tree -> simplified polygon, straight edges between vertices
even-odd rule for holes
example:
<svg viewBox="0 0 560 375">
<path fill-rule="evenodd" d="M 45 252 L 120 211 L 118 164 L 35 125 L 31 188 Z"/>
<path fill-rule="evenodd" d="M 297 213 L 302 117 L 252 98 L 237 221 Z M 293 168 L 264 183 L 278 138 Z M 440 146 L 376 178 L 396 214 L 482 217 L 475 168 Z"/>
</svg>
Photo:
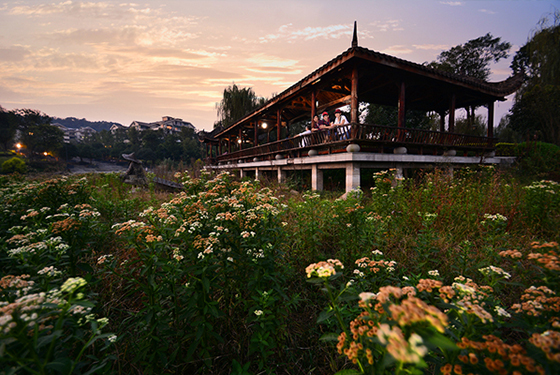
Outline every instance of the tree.
<svg viewBox="0 0 560 375">
<path fill-rule="evenodd" d="M 20 137 L 22 142 L 28 149 L 31 155 L 35 153 L 50 152 L 56 152 L 63 146 L 64 132 L 51 124 L 51 118 L 47 115 L 37 110 L 25 109 L 16 111 L 20 133 Z"/>
<path fill-rule="evenodd" d="M 522 46 L 513 59 L 512 68 L 516 72 L 523 72 L 526 78 L 525 83 L 516 94 L 515 101 L 509 115 L 509 127 L 526 139 L 535 139 L 560 145 L 560 47 L 560 12 L 556 11 L 552 16 L 552 24 L 550 18 L 543 18 L 539 23 L 538 27 L 528 42 Z"/>
<path fill-rule="evenodd" d="M 457 45 L 449 50 L 441 52 L 436 61 L 431 62 L 426 66 L 436 69 L 456 74 L 475 78 L 487 81 L 491 72 L 490 67 L 490 63 L 499 61 L 504 58 L 508 58 L 511 45 L 509 42 L 502 42 L 500 37 L 494 38 L 489 32 L 487 34 L 478 38 L 470 40 L 464 44 Z M 476 107 L 472 107 L 465 108 L 467 112 L 467 123 L 473 126 L 475 119 L 475 113 Z"/>
<path fill-rule="evenodd" d="M 5 151 L 7 151 L 15 138 L 16 133 L 18 125 L 17 118 L 15 114 L 11 111 L 7 111 L 2 107 L 0 105 L 0 144 Z"/>
<path fill-rule="evenodd" d="M 213 125 L 216 127 L 220 125 L 227 128 L 247 114 L 262 105 L 263 105 L 266 100 L 258 97 L 251 88 L 244 88 L 240 89 L 234 84 L 226 88 L 223 93 L 223 97 L 221 101 L 217 106 L 217 112 L 219 120 Z"/>
</svg>

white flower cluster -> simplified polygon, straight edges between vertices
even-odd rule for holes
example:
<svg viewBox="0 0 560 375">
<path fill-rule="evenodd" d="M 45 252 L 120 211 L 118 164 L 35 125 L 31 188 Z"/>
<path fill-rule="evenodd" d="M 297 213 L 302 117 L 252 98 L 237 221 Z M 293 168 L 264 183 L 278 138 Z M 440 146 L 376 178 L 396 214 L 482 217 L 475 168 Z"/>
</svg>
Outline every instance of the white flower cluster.
<svg viewBox="0 0 560 375">
<path fill-rule="evenodd" d="M 71 293 L 75 291 L 81 287 L 86 285 L 87 281 L 84 279 L 80 277 L 75 277 L 77 278 L 70 278 L 66 280 L 63 284 L 60 289 L 63 292 Z"/>
<path fill-rule="evenodd" d="M 507 222 L 507 217 L 504 216 L 498 213 L 496 214 L 484 214 L 484 220 L 480 223 L 483 225 L 485 225 L 488 221 L 495 222 L 500 222 L 504 223 Z"/>
<path fill-rule="evenodd" d="M 479 272 L 486 276 L 493 274 L 499 275 L 505 277 L 503 278 L 508 279 L 512 276 L 501 268 L 493 266 L 487 266 L 489 267 L 481 268 L 480 267 Z"/>
<path fill-rule="evenodd" d="M 97 260 L 97 264 L 100 265 L 104 263 L 108 260 L 112 258 L 114 256 L 111 254 L 101 255 Z"/>
<path fill-rule="evenodd" d="M 62 274 L 62 272 L 58 270 L 53 266 L 49 266 L 51 267 L 45 267 L 37 272 L 38 274 L 42 275 L 46 275 L 50 277 L 53 277 L 58 276 Z"/>
</svg>

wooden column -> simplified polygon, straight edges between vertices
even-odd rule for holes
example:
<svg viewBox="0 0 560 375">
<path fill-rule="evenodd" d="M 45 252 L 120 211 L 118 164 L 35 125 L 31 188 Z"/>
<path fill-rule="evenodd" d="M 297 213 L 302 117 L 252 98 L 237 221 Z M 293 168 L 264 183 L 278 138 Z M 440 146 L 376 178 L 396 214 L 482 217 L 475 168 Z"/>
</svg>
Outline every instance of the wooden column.
<svg viewBox="0 0 560 375">
<path fill-rule="evenodd" d="M 231 153 L 231 133 L 228 138 L 228 153 Z"/>
<path fill-rule="evenodd" d="M 281 109 L 278 109 L 277 112 L 277 141 L 279 141 L 281 137 Z"/>
<path fill-rule="evenodd" d="M 355 65 L 352 70 L 351 81 L 351 103 L 350 115 L 352 124 L 358 124 L 359 120 L 358 115 L 358 108 L 359 104 L 358 99 L 358 71 Z"/>
<path fill-rule="evenodd" d="M 456 95 L 452 93 L 450 104 L 449 115 L 449 119 L 448 132 L 452 133 L 455 131 L 454 127 L 455 121 L 455 117 Z"/>
<path fill-rule="evenodd" d="M 405 127 L 405 120 L 406 122 L 405 113 L 405 83 L 403 80 L 400 85 L 399 91 L 398 110 L 398 127 Z"/>
<path fill-rule="evenodd" d="M 218 142 L 218 155 L 222 155 L 222 141 L 221 138 Z"/>
<path fill-rule="evenodd" d="M 439 112 L 440 120 L 439 130 L 440 132 L 444 132 L 445 130 L 445 112 Z"/>
<path fill-rule="evenodd" d="M 314 89 L 312 90 L 311 103 L 311 122 L 316 114 L 316 89 Z"/>
<path fill-rule="evenodd" d="M 242 141 L 243 141 L 242 136 L 242 129 L 240 126 L 239 132 L 239 136 L 238 140 L 239 150 L 242 150 Z M 239 142 L 240 140 L 241 142 Z"/>
<path fill-rule="evenodd" d="M 493 138 L 494 136 L 494 102 L 490 102 L 487 104 L 488 112 L 487 135 L 488 138 Z"/>
</svg>

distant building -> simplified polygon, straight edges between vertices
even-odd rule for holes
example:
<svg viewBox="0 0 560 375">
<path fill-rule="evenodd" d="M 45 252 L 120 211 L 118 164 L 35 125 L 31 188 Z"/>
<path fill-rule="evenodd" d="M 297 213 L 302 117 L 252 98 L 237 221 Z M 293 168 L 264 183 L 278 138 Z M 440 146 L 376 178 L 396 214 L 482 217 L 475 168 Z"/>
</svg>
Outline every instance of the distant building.
<svg viewBox="0 0 560 375">
<path fill-rule="evenodd" d="M 127 128 L 119 124 L 113 124 L 110 129 L 109 131 L 114 135 L 117 131 L 122 130 L 126 130 Z"/>
<path fill-rule="evenodd" d="M 68 128 L 63 125 L 59 123 L 54 123 L 51 125 L 55 126 L 60 129 L 64 132 L 64 143 L 68 143 L 77 142 L 77 133 L 78 129 L 70 128 Z"/>
<path fill-rule="evenodd" d="M 147 123 L 138 121 L 133 121 L 130 126 L 130 128 L 134 128 L 139 131 L 152 130 L 162 130 L 165 134 L 180 133 L 182 128 L 189 128 L 193 130 L 196 130 L 193 124 L 189 122 L 184 121 L 179 118 L 175 118 L 168 116 L 163 116 L 161 121 L 151 123 Z"/>
<path fill-rule="evenodd" d="M 96 133 L 96 130 L 90 127 L 81 127 L 83 128 L 76 129 L 76 139 L 78 142 L 82 142 L 86 139 L 90 137 L 95 133 Z"/>
</svg>

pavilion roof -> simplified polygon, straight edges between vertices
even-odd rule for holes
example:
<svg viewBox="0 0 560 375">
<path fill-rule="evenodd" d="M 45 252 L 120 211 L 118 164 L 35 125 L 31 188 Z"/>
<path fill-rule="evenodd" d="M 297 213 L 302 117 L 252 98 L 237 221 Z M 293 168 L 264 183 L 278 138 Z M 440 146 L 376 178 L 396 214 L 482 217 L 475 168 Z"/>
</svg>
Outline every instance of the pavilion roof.
<svg viewBox="0 0 560 375">
<path fill-rule="evenodd" d="M 239 128 L 249 126 L 251 122 L 258 120 L 276 119 L 276 109 L 282 109 L 282 120 L 292 122 L 309 117 L 311 109 L 311 92 L 315 90 L 318 103 L 317 111 L 330 110 L 350 103 L 351 77 L 352 68 L 356 67 L 359 75 L 358 96 L 360 102 L 397 106 L 400 82 L 406 82 L 406 109 L 442 112 L 449 109 L 451 93 L 456 95 L 456 108 L 485 105 L 496 100 L 502 101 L 520 87 L 523 77 L 519 74 L 500 82 L 488 82 L 435 69 L 419 64 L 357 46 L 353 46 L 314 71 L 281 93 L 267 101 L 264 105 L 248 114 L 231 126 L 212 136 L 218 138 Z"/>
</svg>

